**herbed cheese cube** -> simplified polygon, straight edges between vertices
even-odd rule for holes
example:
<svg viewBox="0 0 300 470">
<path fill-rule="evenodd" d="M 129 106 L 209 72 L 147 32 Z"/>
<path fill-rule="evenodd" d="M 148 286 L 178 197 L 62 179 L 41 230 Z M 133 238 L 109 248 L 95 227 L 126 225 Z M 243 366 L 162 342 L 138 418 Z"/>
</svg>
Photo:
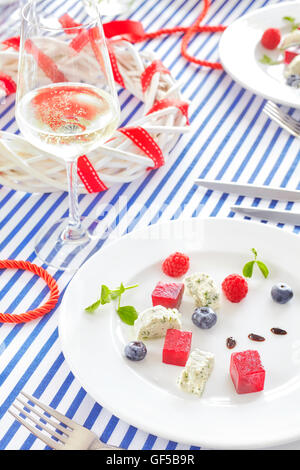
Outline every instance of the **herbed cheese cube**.
<svg viewBox="0 0 300 470">
<path fill-rule="evenodd" d="M 197 307 L 209 307 L 216 311 L 220 308 L 220 295 L 218 290 L 213 279 L 208 274 L 202 273 L 195 273 L 186 277 L 184 281 L 185 287 L 187 293 L 194 298 Z"/>
<path fill-rule="evenodd" d="M 195 349 L 191 354 L 184 369 L 178 378 L 177 382 L 180 388 L 189 393 L 195 394 L 199 396 L 202 395 L 207 381 L 212 371 L 214 364 L 214 355 L 209 352 L 202 351 L 199 349 Z"/>
<path fill-rule="evenodd" d="M 134 324 L 134 326 L 136 333 L 137 340 L 157 338 L 165 336 L 168 329 L 181 329 L 181 315 L 177 309 L 169 309 L 159 305 L 144 310 L 141 314 L 140 313 Z"/>
</svg>

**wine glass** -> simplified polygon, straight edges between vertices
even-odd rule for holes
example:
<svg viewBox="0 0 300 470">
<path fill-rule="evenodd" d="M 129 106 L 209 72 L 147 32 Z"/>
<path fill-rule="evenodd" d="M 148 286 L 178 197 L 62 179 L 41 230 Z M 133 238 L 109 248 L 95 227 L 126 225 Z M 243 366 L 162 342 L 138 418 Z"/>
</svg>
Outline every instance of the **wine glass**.
<svg viewBox="0 0 300 470">
<path fill-rule="evenodd" d="M 113 17 L 117 15 L 129 14 L 132 8 L 133 4 L 137 0 L 83 0 L 87 13 L 92 6 L 95 1 L 99 6 L 102 16 Z"/>
<path fill-rule="evenodd" d="M 69 217 L 61 219 L 53 225 L 44 228 L 35 245 L 36 254 L 43 262 L 57 269 L 76 270 L 91 252 L 92 244 L 100 237 L 101 225 L 99 221 L 80 217 L 77 193 L 77 162 L 80 155 L 85 155 L 110 138 L 118 125 L 120 116 L 120 109 L 114 83 L 108 51 L 98 8 L 92 4 L 88 16 L 82 24 L 76 24 L 66 28 L 60 24 L 59 19 L 65 13 L 63 0 L 59 6 L 57 18 L 43 6 L 43 0 L 33 0 L 24 6 L 22 11 L 16 111 L 16 120 L 25 139 L 42 151 L 45 159 L 51 154 L 51 158 L 65 160 L 67 173 L 69 194 Z M 71 43 L 74 38 L 82 38 L 85 43 L 75 47 Z"/>
</svg>

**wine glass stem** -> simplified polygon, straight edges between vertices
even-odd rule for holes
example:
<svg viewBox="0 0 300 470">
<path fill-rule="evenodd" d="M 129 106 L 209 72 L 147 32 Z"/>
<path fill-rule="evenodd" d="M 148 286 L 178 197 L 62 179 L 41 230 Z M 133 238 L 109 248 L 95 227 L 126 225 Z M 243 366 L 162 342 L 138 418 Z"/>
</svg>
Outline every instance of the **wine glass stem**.
<svg viewBox="0 0 300 470">
<path fill-rule="evenodd" d="M 82 238 L 84 231 L 81 226 L 79 211 L 78 196 L 77 187 L 77 160 L 73 160 L 71 161 L 67 161 L 66 164 L 68 184 L 69 196 L 69 215 L 68 226 L 66 230 L 64 235 L 67 239 L 71 241 L 75 241 Z"/>
</svg>

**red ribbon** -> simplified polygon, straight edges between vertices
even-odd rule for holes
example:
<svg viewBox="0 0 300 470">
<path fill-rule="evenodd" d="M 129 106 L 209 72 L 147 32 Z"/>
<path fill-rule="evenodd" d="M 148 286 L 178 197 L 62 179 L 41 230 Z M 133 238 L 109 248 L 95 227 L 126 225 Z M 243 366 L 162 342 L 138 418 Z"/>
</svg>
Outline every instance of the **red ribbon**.
<svg viewBox="0 0 300 470">
<path fill-rule="evenodd" d="M 11 37 L 3 41 L 2 44 L 3 44 L 8 47 L 7 48 L 11 47 L 18 51 L 19 50 L 20 42 L 20 36 L 15 36 L 17 37 Z"/>
<path fill-rule="evenodd" d="M 140 22 L 136 21 L 128 20 L 122 21 L 114 21 L 103 24 L 104 33 L 107 38 L 111 38 L 117 36 L 121 36 L 126 39 L 130 41 L 134 41 L 141 38 L 145 36 L 145 32 L 143 26 Z"/>
<path fill-rule="evenodd" d="M 176 107 L 181 111 L 182 115 L 186 117 L 186 122 L 188 126 L 189 124 L 188 111 L 188 107 L 189 107 L 188 103 L 179 100 L 169 99 L 163 99 L 161 100 L 157 100 L 153 106 L 148 112 L 147 115 L 160 110 L 164 109 L 168 107 Z"/>
<path fill-rule="evenodd" d="M 155 141 L 151 136 L 144 128 L 140 127 L 129 127 L 125 128 L 121 128 L 117 130 L 127 137 L 138 147 L 149 157 L 153 160 L 154 166 L 147 169 L 156 169 L 163 165 L 164 165 L 164 158 L 161 149 Z"/>
<path fill-rule="evenodd" d="M 112 44 L 109 44 L 108 42 L 108 51 L 111 63 L 114 79 L 118 84 L 124 88 L 126 88 L 125 85 L 124 80 L 119 70 L 116 57 L 114 52 Z"/>
<path fill-rule="evenodd" d="M 25 48 L 28 53 L 31 53 L 39 66 L 52 82 L 56 83 L 59 82 L 67 82 L 68 80 L 64 74 L 60 71 L 54 61 L 50 57 L 45 54 L 28 38 L 25 43 Z"/>
<path fill-rule="evenodd" d="M 72 40 L 69 45 L 72 48 L 77 52 L 80 52 L 82 48 L 86 46 L 88 44 L 89 40 L 89 36 L 87 32 L 83 30 L 77 34 Z"/>
<path fill-rule="evenodd" d="M 82 24 L 75 22 L 67 13 L 63 15 L 59 18 L 60 25 L 61 24 L 64 29 L 66 34 L 75 34 L 80 32 L 82 30 L 79 28 L 81 25 Z"/>
<path fill-rule="evenodd" d="M 170 72 L 164 65 L 160 60 L 155 60 L 145 69 L 141 76 L 141 81 L 142 89 L 143 93 L 145 93 L 149 86 L 155 73 L 159 72 L 163 73 L 170 74 Z"/>
<path fill-rule="evenodd" d="M 84 155 L 79 157 L 77 164 L 77 171 L 80 178 L 84 184 L 86 188 L 89 193 L 106 191 L 108 189 L 101 179 L 99 177 L 96 171 L 86 155 Z"/>
<path fill-rule="evenodd" d="M 0 86 L 4 91 L 7 96 L 16 92 L 16 84 L 12 78 L 8 75 L 4 74 L 0 72 Z"/>
</svg>

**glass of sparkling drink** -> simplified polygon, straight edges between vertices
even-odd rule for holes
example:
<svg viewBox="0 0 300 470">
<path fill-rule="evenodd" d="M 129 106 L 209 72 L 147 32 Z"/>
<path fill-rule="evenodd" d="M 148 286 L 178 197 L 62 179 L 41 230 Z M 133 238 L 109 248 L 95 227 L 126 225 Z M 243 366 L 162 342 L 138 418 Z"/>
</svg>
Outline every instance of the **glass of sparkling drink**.
<svg viewBox="0 0 300 470">
<path fill-rule="evenodd" d="M 93 8 L 93 3 L 97 3 L 100 9 L 101 15 L 109 17 L 113 17 L 117 15 L 127 14 L 130 12 L 133 5 L 137 0 L 82 0 L 85 6 L 88 13 L 90 8 Z"/>
<path fill-rule="evenodd" d="M 119 103 L 114 83 L 109 56 L 98 9 L 90 7 L 89 14 L 70 26 L 59 20 L 64 12 L 62 0 L 57 11 L 57 17 L 52 11 L 50 3 L 47 9 L 42 1 L 36 0 L 28 3 L 22 10 L 22 18 L 17 91 L 16 120 L 25 139 L 42 151 L 43 158 L 59 159 L 65 162 L 67 173 L 69 196 L 69 216 L 61 219 L 50 226 L 45 226 L 36 240 L 35 249 L 37 255 L 43 262 L 58 269 L 69 270 L 76 270 L 89 255 L 97 239 L 101 237 L 101 224 L 96 220 L 80 217 L 77 193 L 77 162 L 79 157 L 86 154 L 109 139 L 118 126 L 120 115 Z"/>
</svg>

